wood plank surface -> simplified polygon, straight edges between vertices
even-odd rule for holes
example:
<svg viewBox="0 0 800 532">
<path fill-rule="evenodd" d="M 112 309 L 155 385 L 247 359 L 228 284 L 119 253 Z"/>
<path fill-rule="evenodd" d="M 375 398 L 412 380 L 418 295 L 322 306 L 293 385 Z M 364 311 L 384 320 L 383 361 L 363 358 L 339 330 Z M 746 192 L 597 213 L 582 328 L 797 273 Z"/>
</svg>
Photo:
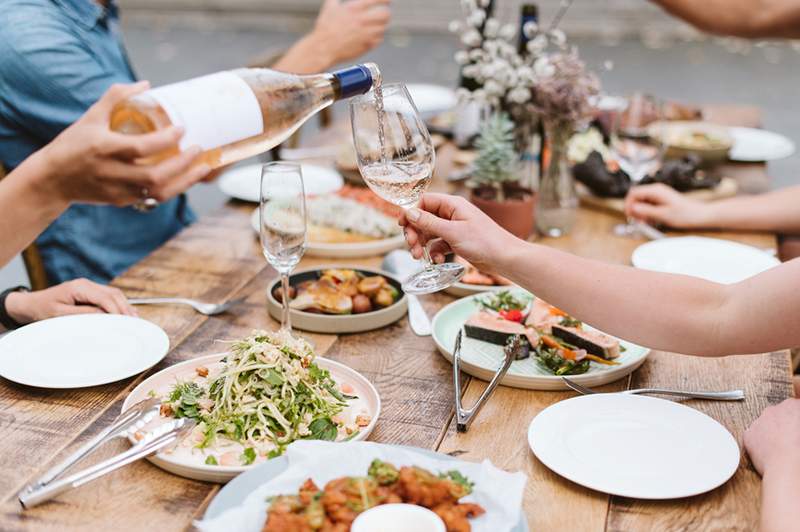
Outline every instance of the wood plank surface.
<svg viewBox="0 0 800 532">
<path fill-rule="evenodd" d="M 220 489 L 214 484 L 191 481 L 166 473 L 143 460 L 34 509 L 23 511 L 15 499 L 17 491 L 113 420 L 130 390 L 150 374 L 177 362 L 224 350 L 223 340 L 240 337 L 255 328 L 278 328 L 266 312 L 265 291 L 275 272 L 267 267 L 248 221 L 253 205 L 231 202 L 217 213 L 199 221 L 114 281 L 129 295 L 181 295 L 216 302 L 245 298 L 227 314 L 208 318 L 182 307 L 140 307 L 141 315 L 163 327 L 170 337 L 171 351 L 162 363 L 141 375 L 115 384 L 74 391 L 36 390 L 0 380 L 0 530 L 185 530 Z M 404 318 L 388 328 L 357 335 L 302 334 L 314 342 L 318 351 L 363 373 L 378 387 L 384 409 L 371 440 L 437 449 L 472 461 L 488 458 L 503 469 L 522 470 L 529 476 L 523 509 L 533 530 L 613 530 L 746 529 L 756 521 L 759 481 L 745 460 L 731 483 L 702 497 L 659 504 L 614 498 L 580 487 L 559 477 L 538 462 L 527 447 L 526 431 L 531 419 L 544 408 L 567 397 L 569 393 L 528 391 L 499 387 L 467 434 L 457 434 L 453 427 L 453 388 L 451 367 L 436 350 L 430 338 L 415 337 Z M 655 352 L 639 371 L 605 389 L 660 384 L 715 388 L 745 387 L 749 400 L 737 406 L 692 401 L 692 406 L 721 421 L 740 439 L 743 430 L 765 406 L 791 395 L 788 353 L 710 360 Z M 540 242 L 588 257 L 624 264 L 642 240 L 615 237 L 611 229 L 622 218 L 599 210 L 580 209 L 575 230 L 568 238 Z M 763 165 L 743 165 L 737 170 L 753 191 L 764 190 L 768 183 Z M 453 146 L 446 146 L 438 152 L 436 190 L 452 190 L 441 178 L 452 170 Z M 712 234 L 766 248 L 776 246 L 772 234 L 716 233 Z M 300 268 L 335 263 L 379 267 L 380 257 L 346 261 L 304 258 Z M 442 293 L 421 298 L 430 317 L 453 298 Z M 466 379 L 464 403 L 470 405 L 486 385 L 482 381 Z M 87 464 L 127 447 L 127 443 L 117 440 Z M 736 108 L 722 113 L 730 119 Z"/>
</svg>

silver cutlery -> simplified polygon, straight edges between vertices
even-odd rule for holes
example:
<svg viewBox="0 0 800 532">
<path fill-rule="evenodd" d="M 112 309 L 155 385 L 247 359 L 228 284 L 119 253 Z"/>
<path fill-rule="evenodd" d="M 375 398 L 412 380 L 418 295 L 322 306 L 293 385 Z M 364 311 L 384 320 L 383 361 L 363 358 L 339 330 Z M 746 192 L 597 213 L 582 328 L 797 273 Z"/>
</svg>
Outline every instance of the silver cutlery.
<svg viewBox="0 0 800 532">
<path fill-rule="evenodd" d="M 718 392 L 700 391 L 691 391 L 667 389 L 655 388 L 643 388 L 639 389 L 627 390 L 618 393 L 634 395 L 643 394 L 652 394 L 665 395 L 696 399 L 701 399 L 723 401 L 740 401 L 745 399 L 745 395 L 743 390 L 735 390 Z M 573 390 L 581 394 L 586 395 L 598 393 L 603 393 L 581 385 L 563 376 L 562 379 L 567 386 Z"/>
<path fill-rule="evenodd" d="M 399 277 L 404 278 L 420 269 L 417 261 L 413 259 L 409 252 L 402 250 L 394 250 L 386 255 L 382 263 L 382 269 Z M 419 336 L 427 336 L 431 335 L 431 323 L 417 296 L 410 294 L 406 294 L 408 305 L 408 313 L 409 323 L 413 332 Z"/>
<path fill-rule="evenodd" d="M 79 487 L 108 473 L 118 469 L 139 459 L 177 443 L 195 426 L 196 421 L 186 418 L 179 418 L 171 421 L 157 427 L 144 435 L 140 441 L 122 453 L 60 480 L 40 486 L 33 486 L 25 489 L 19 495 L 19 500 L 24 508 L 31 508 L 49 500 L 66 491 Z"/>
<path fill-rule="evenodd" d="M 630 237 L 641 236 L 649 240 L 658 240 L 668 237 L 665 233 L 646 223 L 629 218 L 626 224 L 616 224 L 613 229 L 614 234 L 621 237 Z"/>
<path fill-rule="evenodd" d="M 518 335 L 511 337 L 504 349 L 504 361 L 472 408 L 464 409 L 461 401 L 462 393 L 460 375 L 460 355 L 463 330 L 458 332 L 453 352 L 453 363 L 456 417 L 456 427 L 458 432 L 466 432 L 474 419 L 509 369 L 511 364 L 517 357 L 518 352 L 524 346 L 522 338 Z"/>
<path fill-rule="evenodd" d="M 152 298 L 129 298 L 128 302 L 132 305 L 171 304 L 187 305 L 193 308 L 200 313 L 209 316 L 220 314 L 225 312 L 234 306 L 242 302 L 244 298 L 239 299 L 219 304 L 208 303 L 186 298 L 162 297 L 154 297 Z"/>
</svg>

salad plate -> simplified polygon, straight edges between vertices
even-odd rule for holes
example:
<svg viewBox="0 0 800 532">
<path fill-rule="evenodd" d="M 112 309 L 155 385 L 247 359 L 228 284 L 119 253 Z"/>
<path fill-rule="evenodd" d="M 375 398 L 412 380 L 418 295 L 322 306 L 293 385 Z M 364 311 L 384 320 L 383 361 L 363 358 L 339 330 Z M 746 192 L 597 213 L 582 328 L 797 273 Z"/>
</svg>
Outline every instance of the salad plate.
<svg viewBox="0 0 800 532">
<path fill-rule="evenodd" d="M 269 453 L 248 451 L 245 446 L 223 437 L 218 437 L 206 447 L 197 447 L 205 439 L 201 425 L 171 452 L 160 452 L 147 458 L 155 465 L 176 475 L 198 480 L 223 483 L 244 472 L 271 461 Z M 347 405 L 337 416 L 342 425 L 335 435 L 336 441 L 358 441 L 366 439 L 375 427 L 381 408 L 381 402 L 377 390 L 364 376 L 349 367 L 329 359 L 317 357 L 312 360 L 319 369 L 328 371 L 342 394 L 347 397 Z M 162 415 L 143 428 L 145 431 L 167 421 L 177 414 L 164 409 L 175 406 L 169 400 L 178 385 L 212 379 L 223 371 L 223 359 L 231 353 L 218 353 L 189 360 L 169 367 L 151 376 L 133 389 L 123 404 L 122 411 L 149 397 L 162 397 Z M 130 436 L 131 444 L 137 442 L 137 434 Z M 352 426 L 354 430 L 349 435 L 345 432 Z M 205 378 L 200 376 L 203 371 L 207 374 Z M 232 423 L 240 423 L 235 418 Z M 228 456 L 234 463 L 227 461 Z"/>
<path fill-rule="evenodd" d="M 0 376 L 17 383 L 41 388 L 60 389 L 78 388 L 101 385 L 121 380 L 142 372 L 158 363 L 169 351 L 169 339 L 163 329 L 148 321 L 134 317 L 110 314 L 93 313 L 57 317 L 36 322 L 10 332 L 0 339 Z"/>
<path fill-rule="evenodd" d="M 217 182 L 221 191 L 228 196 L 245 202 L 260 203 L 261 164 L 248 164 L 246 165 L 236 166 L 225 172 L 220 176 Z M 301 164 L 304 188 L 307 194 L 311 196 L 332 193 L 342 188 L 344 181 L 340 173 L 332 168 L 310 164 Z"/>
<path fill-rule="evenodd" d="M 638 268 L 668 273 L 688 275 L 723 284 L 736 283 L 760 273 L 780 264 L 777 258 L 757 248 L 729 240 L 693 236 L 664 238 L 652 241 L 641 245 L 635 249 L 631 257 L 632 265 Z"/>
<path fill-rule="evenodd" d="M 465 326 L 482 308 L 480 300 L 489 296 L 496 296 L 499 292 L 486 292 L 460 299 L 442 308 L 433 319 L 432 335 L 438 350 L 448 361 L 452 362 L 452 354 L 458 332 L 464 331 L 460 358 L 463 371 L 482 380 L 491 380 L 504 359 L 503 346 L 471 337 Z M 619 351 L 610 363 L 605 364 L 587 360 L 583 363 L 589 368 L 578 374 L 567 372 L 563 374 L 578 383 L 589 387 L 603 385 L 620 379 L 630 374 L 645 362 L 650 350 L 632 343 L 605 335 L 585 324 L 580 324 L 589 334 L 603 336 L 615 342 Z M 531 348 L 529 356 L 513 362 L 500 384 L 513 387 L 542 390 L 563 390 L 567 389 L 561 378 L 542 364 Z M 536 297 L 520 288 L 512 288 L 506 292 L 523 301 L 531 301 L 536 305 Z M 539 336 L 534 329 L 517 324 L 520 335 Z"/>
<path fill-rule="evenodd" d="M 737 470 L 740 460 L 740 449 L 729 431 L 714 419 L 694 409 L 675 402 L 649 397 L 617 393 L 607 393 L 576 397 L 553 404 L 539 413 L 529 425 L 528 442 L 533 452 L 542 463 L 556 473 L 578 484 L 609 494 L 640 499 L 669 499 L 693 496 L 709 491 L 725 483 Z M 591 445 L 591 452 L 587 453 L 587 442 L 602 442 L 602 445 Z"/>
<path fill-rule="evenodd" d="M 384 327 L 399 320 L 407 313 L 408 303 L 400 281 L 387 272 L 368 268 L 351 268 L 338 266 L 317 267 L 298 271 L 290 276 L 289 283 L 294 294 L 290 303 L 292 325 L 298 329 L 314 332 L 333 334 L 363 332 Z M 275 279 L 267 289 L 267 306 L 269 314 L 280 322 L 283 307 L 280 301 L 280 279 Z M 360 307 L 362 303 L 366 308 Z"/>
</svg>

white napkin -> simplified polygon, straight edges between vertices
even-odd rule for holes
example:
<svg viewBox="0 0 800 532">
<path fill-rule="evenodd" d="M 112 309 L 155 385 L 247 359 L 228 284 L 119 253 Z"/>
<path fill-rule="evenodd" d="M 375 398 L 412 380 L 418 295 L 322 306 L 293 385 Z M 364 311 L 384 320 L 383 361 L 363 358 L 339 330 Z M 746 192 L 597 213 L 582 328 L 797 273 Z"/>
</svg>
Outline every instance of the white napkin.
<svg viewBox="0 0 800 532">
<path fill-rule="evenodd" d="M 285 472 L 263 484 L 249 495 L 241 505 L 226 511 L 216 518 L 194 523 L 203 532 L 226 532 L 233 530 L 244 532 L 260 532 L 266 520 L 267 498 L 275 495 L 296 493 L 304 481 L 310 477 L 322 488 L 330 480 L 345 476 L 364 476 L 373 459 L 378 458 L 399 467 L 413 465 L 438 473 L 455 469 L 459 471 L 475 484 L 473 493 L 462 500 L 480 504 L 487 512 L 483 515 L 470 521 L 474 532 L 498 532 L 511 530 L 519 523 L 526 476 L 522 473 L 509 473 L 498 469 L 487 460 L 477 463 L 433 457 L 413 450 L 370 442 L 354 442 L 338 443 L 322 441 L 298 441 L 291 444 L 286 450 L 289 466 Z"/>
</svg>

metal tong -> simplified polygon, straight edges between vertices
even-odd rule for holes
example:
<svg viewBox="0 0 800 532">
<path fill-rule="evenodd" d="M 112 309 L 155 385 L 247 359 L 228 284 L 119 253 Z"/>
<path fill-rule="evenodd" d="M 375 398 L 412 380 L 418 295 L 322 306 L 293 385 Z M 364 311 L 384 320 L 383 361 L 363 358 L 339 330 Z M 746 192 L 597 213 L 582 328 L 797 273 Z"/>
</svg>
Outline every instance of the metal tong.
<svg viewBox="0 0 800 532">
<path fill-rule="evenodd" d="M 183 418 L 167 422 L 144 435 L 142 439 L 127 450 L 104 461 L 57 481 L 53 480 L 67 469 L 83 459 L 105 443 L 117 437 L 124 437 L 139 430 L 152 420 L 159 412 L 160 400 L 152 398 L 138 403 L 119 415 L 115 421 L 63 461 L 48 470 L 45 474 L 19 493 L 18 498 L 24 508 L 30 508 L 42 503 L 66 491 L 80 486 L 181 440 L 185 434 L 195 426 L 195 421 Z"/>
<path fill-rule="evenodd" d="M 455 343 L 453 354 L 453 364 L 455 391 L 456 427 L 458 432 L 466 432 L 483 405 L 506 374 L 511 364 L 517 357 L 518 351 L 523 348 L 524 343 L 520 335 L 513 335 L 504 348 L 504 362 L 495 374 L 487 387 L 472 407 L 468 409 L 463 409 L 461 401 L 462 396 L 460 374 L 460 354 L 463 331 L 459 331 Z"/>
</svg>

